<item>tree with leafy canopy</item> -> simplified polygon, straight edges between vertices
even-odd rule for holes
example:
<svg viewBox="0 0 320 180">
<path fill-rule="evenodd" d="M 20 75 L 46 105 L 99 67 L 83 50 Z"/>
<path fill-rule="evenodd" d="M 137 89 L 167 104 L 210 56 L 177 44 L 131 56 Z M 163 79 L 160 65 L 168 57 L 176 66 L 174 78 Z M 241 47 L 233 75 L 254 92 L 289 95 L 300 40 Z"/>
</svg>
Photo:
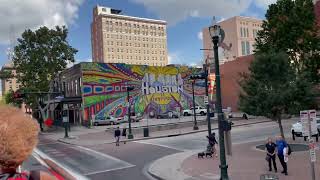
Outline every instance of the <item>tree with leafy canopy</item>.
<svg viewBox="0 0 320 180">
<path fill-rule="evenodd" d="M 4 100 L 6 104 L 10 104 L 16 107 L 19 107 L 20 109 L 22 102 L 22 100 L 18 100 L 14 98 L 14 92 L 11 88 L 4 96 Z"/>
<path fill-rule="evenodd" d="M 70 46 L 67 40 L 68 31 L 65 26 L 60 27 L 56 25 L 55 29 L 50 29 L 44 26 L 34 31 L 29 29 L 23 32 L 21 38 L 18 39 L 18 43 L 14 50 L 13 63 L 16 70 L 18 83 L 21 83 L 21 90 L 26 93 L 31 92 L 48 92 L 50 81 L 60 72 L 66 68 L 67 63 L 75 61 L 74 55 L 77 53 L 77 50 Z M 43 120 L 45 117 L 45 111 L 47 110 L 48 106 L 41 105 L 38 100 L 40 94 L 27 94 L 25 101 L 31 106 L 34 111 L 37 107 L 40 111 Z"/>
<path fill-rule="evenodd" d="M 242 88 L 239 101 L 240 110 L 246 113 L 259 116 L 265 116 L 277 121 L 279 125 L 281 135 L 284 137 L 284 134 L 281 121 L 283 113 L 284 114 L 296 112 L 304 108 L 312 107 L 313 103 L 312 99 L 309 98 L 312 97 L 311 83 L 307 81 L 296 78 L 295 71 L 289 60 L 290 57 L 284 52 L 280 53 L 271 51 L 265 53 L 255 54 L 255 59 L 249 67 L 250 74 L 243 74 L 243 78 L 240 84 Z"/>
<path fill-rule="evenodd" d="M 270 5 L 265 16 L 266 20 L 263 21 L 262 30 L 258 31 L 258 35 L 256 39 L 256 52 L 266 52 L 272 49 L 278 52 L 286 52 L 289 56 L 288 61 L 291 62 L 297 74 L 302 74 L 310 81 L 315 84 L 320 82 L 320 37 L 319 26 L 317 25 L 314 8 L 313 0 L 279 0 L 274 4 Z"/>
</svg>

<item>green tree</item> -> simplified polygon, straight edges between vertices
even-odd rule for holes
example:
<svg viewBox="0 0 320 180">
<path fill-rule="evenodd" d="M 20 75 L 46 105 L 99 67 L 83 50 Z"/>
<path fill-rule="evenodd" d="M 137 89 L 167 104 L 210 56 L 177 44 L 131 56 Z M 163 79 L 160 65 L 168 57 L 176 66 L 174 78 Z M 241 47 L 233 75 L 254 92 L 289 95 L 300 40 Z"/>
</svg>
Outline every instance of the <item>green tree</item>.
<svg viewBox="0 0 320 180">
<path fill-rule="evenodd" d="M 262 25 L 262 30 L 258 32 L 258 36 L 256 39 L 256 52 L 262 53 L 274 49 L 280 52 L 286 52 L 289 56 L 288 62 L 291 62 L 297 74 L 301 74 L 303 72 L 305 78 L 307 78 L 313 83 L 318 83 L 320 79 L 319 73 L 320 65 L 320 43 L 319 28 L 317 25 L 314 10 L 314 5 L 312 0 L 278 0 L 275 4 L 271 4 L 266 14 L 266 19 Z"/>
<path fill-rule="evenodd" d="M 14 77 L 11 70 L 3 70 L 1 71 L 0 72 L 0 79 L 3 80 L 9 79 Z"/>
<path fill-rule="evenodd" d="M 271 52 L 267 53 L 255 54 L 255 59 L 249 68 L 251 74 L 244 74 L 240 84 L 243 90 L 240 96 L 239 105 L 241 110 L 250 114 L 269 117 L 278 122 L 281 134 L 284 138 L 284 135 L 281 120 L 283 114 L 291 113 L 312 106 L 312 101 L 309 100 L 312 95 L 311 84 L 306 81 L 301 81 L 296 77 L 294 67 L 293 69 L 289 61 L 289 56 L 285 53 L 280 53 Z"/>
<path fill-rule="evenodd" d="M 49 29 L 46 27 L 41 27 L 34 31 L 29 29 L 22 33 L 22 37 L 18 39 L 18 45 L 14 49 L 13 63 L 17 73 L 17 80 L 21 83 L 23 92 L 49 92 L 49 83 L 55 76 L 58 73 L 66 68 L 68 62 L 75 62 L 74 56 L 78 51 L 70 46 L 67 40 L 68 31 L 66 27 L 57 27 L 54 29 Z M 43 119 L 45 118 L 44 111 L 48 108 L 40 105 L 37 99 L 40 95 L 30 94 L 26 96 L 26 102 L 34 109 L 39 107 Z"/>
<path fill-rule="evenodd" d="M 10 104 L 16 107 L 21 107 L 22 101 L 23 100 L 16 100 L 14 97 L 14 91 L 12 90 L 10 90 L 5 94 L 4 99 L 4 100 L 6 104 Z"/>
</svg>

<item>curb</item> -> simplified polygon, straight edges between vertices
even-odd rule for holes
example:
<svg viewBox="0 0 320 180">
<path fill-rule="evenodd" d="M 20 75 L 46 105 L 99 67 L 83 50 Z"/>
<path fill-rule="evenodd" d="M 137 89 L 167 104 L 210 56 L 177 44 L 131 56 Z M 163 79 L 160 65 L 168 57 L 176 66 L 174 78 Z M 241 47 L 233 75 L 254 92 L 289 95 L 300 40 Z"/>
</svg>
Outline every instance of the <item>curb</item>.
<svg viewBox="0 0 320 180">
<path fill-rule="evenodd" d="M 201 130 L 193 131 L 182 133 L 172 134 L 164 135 L 153 137 L 138 138 L 134 139 L 121 140 L 120 142 L 129 142 L 142 140 L 157 139 L 170 137 L 184 135 L 193 134 L 202 132 L 206 132 L 207 130 L 208 129 L 205 129 Z M 266 120 L 262 121 L 249 123 L 245 123 L 236 125 L 232 125 L 232 127 L 239 127 L 249 125 L 258 124 L 268 122 L 275 122 L 271 120 Z M 61 138 L 57 140 L 59 142 L 71 145 L 78 145 L 78 144 L 66 141 L 65 142 L 63 138 Z M 100 143 L 103 144 L 113 144 L 116 142 L 106 142 L 104 143 Z M 215 128 L 211 128 L 211 130 L 216 130 L 219 128 L 217 127 Z"/>
</svg>

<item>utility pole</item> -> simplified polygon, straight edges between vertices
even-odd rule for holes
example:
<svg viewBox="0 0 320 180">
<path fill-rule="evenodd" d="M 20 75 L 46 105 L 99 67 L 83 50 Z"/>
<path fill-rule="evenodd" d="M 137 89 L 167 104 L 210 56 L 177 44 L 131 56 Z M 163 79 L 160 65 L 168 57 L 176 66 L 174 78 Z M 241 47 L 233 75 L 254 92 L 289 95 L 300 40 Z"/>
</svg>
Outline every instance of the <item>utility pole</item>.
<svg viewBox="0 0 320 180">
<path fill-rule="evenodd" d="M 195 99 L 194 88 L 195 80 L 193 80 L 192 83 L 192 91 L 193 95 L 192 93 L 193 97 L 193 110 L 194 124 L 193 130 L 198 130 L 199 128 L 197 125 L 196 114 Z"/>
<path fill-rule="evenodd" d="M 315 180 L 315 151 L 314 142 L 312 138 L 312 133 L 311 122 L 310 111 L 308 111 L 308 120 L 309 136 L 309 140 L 310 156 L 311 172 L 312 180 Z M 317 119 L 313 119 L 314 122 Z"/>
<path fill-rule="evenodd" d="M 213 45 L 214 54 L 215 62 L 216 87 L 216 106 L 218 117 L 219 136 L 220 156 L 220 160 L 221 180 L 229 180 L 228 173 L 228 166 L 226 160 L 225 147 L 224 136 L 224 132 L 227 131 L 228 122 L 224 119 L 224 114 L 222 111 L 221 91 L 220 76 L 219 64 L 218 49 L 218 44 L 222 42 L 224 38 L 225 34 L 223 30 L 215 21 L 213 25 L 209 27 L 209 32 L 212 39 Z"/>
<path fill-rule="evenodd" d="M 208 70 L 208 65 L 207 61 L 204 65 L 205 77 L 205 88 L 206 98 L 208 98 L 208 101 L 206 105 L 207 110 L 207 114 L 205 115 L 207 115 L 206 119 L 207 117 L 208 129 L 208 134 L 209 138 L 211 134 L 212 134 L 211 129 L 210 110 L 209 98 L 207 97 L 209 97 L 208 84 L 209 73 Z"/>
</svg>

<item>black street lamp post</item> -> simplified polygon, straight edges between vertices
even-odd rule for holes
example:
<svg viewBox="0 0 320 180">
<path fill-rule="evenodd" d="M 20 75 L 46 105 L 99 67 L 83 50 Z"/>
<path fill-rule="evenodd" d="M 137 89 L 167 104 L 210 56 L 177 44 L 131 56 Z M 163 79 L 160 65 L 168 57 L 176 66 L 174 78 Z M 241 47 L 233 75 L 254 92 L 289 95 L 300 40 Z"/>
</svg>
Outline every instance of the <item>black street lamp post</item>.
<svg viewBox="0 0 320 180">
<path fill-rule="evenodd" d="M 204 68 L 204 71 L 205 75 L 204 73 L 205 78 L 204 76 L 205 82 L 205 88 L 206 98 L 210 97 L 209 96 L 208 87 L 208 78 L 209 74 L 208 71 L 207 64 L 205 64 L 203 70 Z M 210 138 L 211 132 L 211 125 L 210 114 L 211 116 L 210 111 L 210 107 L 209 102 L 205 102 L 208 104 L 206 104 L 207 112 L 206 116 L 208 125 L 208 135 Z M 208 99 L 207 99 L 208 101 L 210 100 Z"/>
<path fill-rule="evenodd" d="M 218 44 L 222 42 L 224 38 L 224 32 L 219 25 L 215 24 L 213 24 L 213 25 L 209 27 L 209 32 L 212 39 L 213 45 L 214 54 L 215 62 L 215 66 L 216 86 L 216 107 L 218 116 L 219 136 L 220 154 L 220 158 L 221 180 L 229 180 L 227 169 L 228 169 L 228 166 L 226 162 L 225 148 L 224 135 L 224 131 L 226 130 L 225 126 L 226 128 L 227 121 L 224 120 L 224 115 L 222 111 L 221 96 L 221 91 L 220 76 L 219 65 L 218 48 Z"/>
<path fill-rule="evenodd" d="M 128 108 L 128 118 L 129 128 L 128 139 L 133 139 L 134 137 L 132 133 L 131 122 L 131 111 L 130 98 L 129 100 L 130 96 L 130 94 L 129 96 L 130 91 L 134 90 L 134 87 L 130 86 L 127 86 L 127 92 Z"/>
<path fill-rule="evenodd" d="M 196 114 L 195 99 L 194 88 L 195 80 L 193 80 L 192 83 L 192 91 L 193 95 L 192 93 L 193 97 L 193 111 L 194 121 L 194 125 L 193 130 L 198 130 L 199 128 L 197 125 Z"/>
</svg>

